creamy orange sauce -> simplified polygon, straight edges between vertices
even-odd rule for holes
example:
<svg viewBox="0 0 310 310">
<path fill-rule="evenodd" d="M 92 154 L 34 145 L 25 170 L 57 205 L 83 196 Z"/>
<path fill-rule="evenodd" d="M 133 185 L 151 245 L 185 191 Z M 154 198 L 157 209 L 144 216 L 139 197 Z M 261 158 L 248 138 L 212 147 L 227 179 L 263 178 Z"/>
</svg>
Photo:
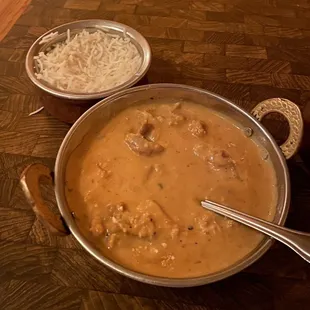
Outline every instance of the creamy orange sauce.
<svg viewBox="0 0 310 310">
<path fill-rule="evenodd" d="M 186 102 L 175 104 L 176 100 L 153 101 L 126 109 L 99 130 L 88 135 L 72 154 L 67 165 L 66 176 L 66 196 L 70 209 L 75 212 L 78 225 L 82 230 L 107 257 L 133 270 L 152 275 L 167 277 L 182 278 L 206 275 L 223 269 L 235 263 L 253 250 L 262 239 L 262 235 L 250 229 L 200 207 L 199 201 L 205 198 L 227 205 L 260 218 L 272 220 L 276 204 L 276 183 L 273 169 L 270 163 L 262 159 L 259 147 L 230 121 L 216 114 L 202 105 Z"/>
</svg>

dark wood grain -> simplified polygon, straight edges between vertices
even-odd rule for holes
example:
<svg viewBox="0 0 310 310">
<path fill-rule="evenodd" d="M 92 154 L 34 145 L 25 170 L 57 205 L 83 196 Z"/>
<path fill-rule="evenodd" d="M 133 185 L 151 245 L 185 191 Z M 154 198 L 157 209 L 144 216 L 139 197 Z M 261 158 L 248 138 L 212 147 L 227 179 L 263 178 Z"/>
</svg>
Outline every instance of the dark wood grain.
<svg viewBox="0 0 310 310">
<path fill-rule="evenodd" d="M 144 309 L 153 310 L 159 309 L 164 310 L 183 310 L 190 309 L 195 310 L 212 309 L 202 306 L 198 305 L 194 305 L 177 301 L 162 300 L 151 298 L 147 298 L 134 296 L 130 295 L 105 293 L 96 291 L 90 291 L 86 298 L 83 301 L 83 305 L 81 310 L 106 309 L 106 310 L 111 309 L 125 310 L 129 309 L 142 310 Z"/>
<path fill-rule="evenodd" d="M 124 280 L 122 276 L 116 274 L 105 267 L 87 253 L 84 251 L 76 251 L 69 249 L 60 249 L 56 258 L 51 276 L 51 282 L 68 287 L 77 287 L 87 289 L 99 290 L 116 293 L 120 291 L 121 284 Z M 78 268 L 80 272 L 75 272 Z M 79 268 L 83 265 L 83 269 Z"/>
<path fill-rule="evenodd" d="M 39 162 L 53 168 L 57 151 L 70 126 L 52 116 L 57 116 L 70 123 L 90 106 L 83 103 L 75 106 L 75 111 L 67 112 L 68 107 L 73 104 L 60 99 L 51 99 L 40 92 L 28 79 L 24 67 L 25 57 L 28 49 L 35 39 L 53 26 L 80 19 L 103 18 L 125 23 L 135 28 L 145 36 L 152 47 L 153 59 L 148 75 L 149 83 L 165 82 L 182 83 L 204 88 L 230 99 L 249 112 L 260 101 L 274 97 L 283 97 L 291 100 L 300 106 L 306 119 L 310 119 L 310 0 L 84 0 L 33 0 L 0 44 L 0 308 L 5 310 L 26 309 L 114 310 L 119 309 L 270 310 L 309 310 L 310 290 L 310 270 L 308 265 L 290 250 L 276 243 L 264 257 L 244 271 L 228 279 L 213 284 L 195 288 L 178 289 L 164 288 L 147 285 L 125 278 L 107 269 L 85 252 L 73 236 L 63 238 L 52 236 L 35 217 L 23 194 L 18 180 L 22 171 L 28 164 Z M 292 186 L 292 204 L 287 223 L 288 227 L 309 231 L 310 205 L 310 180 L 304 166 L 295 159 L 289 163 Z M 274 134 L 286 134 L 285 123 L 277 116 L 267 117 L 264 123 Z M 47 204 L 53 209 L 57 209 L 52 187 L 42 187 Z M 44 105 L 44 110 L 32 117 L 28 114 Z M 303 143 L 310 149 L 308 133 Z M 310 158 L 310 151 L 305 155 Z"/>
<path fill-rule="evenodd" d="M 50 277 L 49 276 L 52 271 L 54 261 L 57 253 L 57 249 L 50 247 L 44 247 L 36 245 L 32 245 L 19 242 L 11 242 L 4 240 L 0 240 L 1 250 L 1 254 L 0 258 L 1 268 L 0 272 L 1 276 L 1 281 L 8 281 L 13 279 L 20 280 L 35 280 L 39 282 L 43 282 Z"/>
<path fill-rule="evenodd" d="M 35 282 L 15 280 L 12 280 L 7 287 L 5 292 L 0 299 L 2 307 L 9 310 L 18 309 L 32 310 L 33 309 L 58 309 L 79 310 L 80 308 L 83 293 L 81 290 L 74 288 L 64 288 L 49 284 L 48 282 L 39 284 Z"/>
</svg>

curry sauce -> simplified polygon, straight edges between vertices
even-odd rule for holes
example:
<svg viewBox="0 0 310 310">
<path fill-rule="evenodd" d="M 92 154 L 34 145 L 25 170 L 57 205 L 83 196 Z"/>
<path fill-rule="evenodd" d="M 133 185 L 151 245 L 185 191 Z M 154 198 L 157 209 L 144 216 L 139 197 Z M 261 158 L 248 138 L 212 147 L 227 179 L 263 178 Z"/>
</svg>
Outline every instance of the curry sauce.
<svg viewBox="0 0 310 310">
<path fill-rule="evenodd" d="M 107 257 L 133 270 L 152 275 L 176 278 L 182 278 L 206 275 L 223 269 L 235 263 L 251 252 L 263 238 L 261 234 L 242 225 L 202 208 L 199 202 L 203 199 L 210 199 L 266 220 L 272 220 L 277 202 L 276 180 L 273 168 L 269 161 L 262 158 L 258 145 L 229 120 L 199 104 L 171 99 L 148 102 L 128 108 L 117 115 L 99 130 L 89 134 L 70 156 L 66 171 L 66 197 L 70 209 L 75 212 L 78 225 L 83 232 Z"/>
</svg>

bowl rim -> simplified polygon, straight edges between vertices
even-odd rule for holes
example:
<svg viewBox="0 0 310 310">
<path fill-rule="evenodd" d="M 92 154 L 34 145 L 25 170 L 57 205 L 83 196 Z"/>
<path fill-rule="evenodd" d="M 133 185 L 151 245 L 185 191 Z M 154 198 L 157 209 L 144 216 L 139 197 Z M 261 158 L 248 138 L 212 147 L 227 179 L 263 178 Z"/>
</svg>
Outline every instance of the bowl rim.
<svg viewBox="0 0 310 310">
<path fill-rule="evenodd" d="M 145 37 L 139 32 L 131 27 L 121 23 L 109 20 L 101 19 L 85 19 L 62 24 L 49 30 L 36 39 L 29 49 L 26 56 L 25 65 L 26 72 L 31 81 L 42 90 L 50 94 L 60 98 L 76 100 L 82 100 L 101 99 L 109 96 L 124 89 L 126 89 L 138 83 L 145 75 L 149 69 L 151 64 L 152 54 L 150 46 Z M 108 28 L 120 29 L 128 35 L 132 41 L 134 37 L 135 44 L 140 46 L 142 51 L 141 58 L 142 56 L 142 62 L 140 67 L 136 73 L 128 80 L 122 84 L 114 88 L 99 92 L 91 93 L 81 93 L 67 92 L 60 90 L 48 85 L 47 83 L 42 82 L 36 78 L 34 69 L 34 62 L 33 58 L 35 49 L 39 46 L 39 42 L 46 36 L 49 34 L 64 28 L 68 29 L 72 26 L 88 22 L 89 26 L 82 27 L 79 29 L 88 28 L 86 27 L 93 28 L 103 29 L 99 27 L 95 27 L 96 24 L 103 24 Z"/>
<path fill-rule="evenodd" d="M 190 91 L 198 92 L 216 99 L 222 101 L 238 111 L 246 117 L 250 118 L 262 131 L 269 140 L 278 156 L 284 173 L 284 200 L 280 216 L 277 224 L 284 225 L 289 210 L 291 194 L 290 187 L 290 180 L 286 161 L 280 148 L 268 130 L 255 118 L 247 112 L 227 99 L 210 91 L 187 85 L 168 83 L 159 83 L 139 86 L 124 90 L 100 101 L 84 113 L 69 130 L 61 145 L 56 159 L 55 168 L 55 194 L 59 210 L 67 225 L 70 231 L 87 252 L 89 253 L 107 267 L 126 277 L 145 283 L 159 286 L 170 287 L 193 287 L 213 283 L 236 274 L 254 263 L 270 248 L 274 240 L 266 236 L 252 253 L 249 254 L 233 265 L 217 272 L 203 276 L 184 278 L 168 278 L 144 274 L 125 267 L 120 264 L 113 261 L 106 257 L 98 250 L 85 238 L 78 228 L 61 194 L 63 183 L 61 180 L 63 171 L 66 167 L 66 163 L 63 162 L 63 156 L 70 141 L 76 130 L 81 123 L 103 105 L 111 104 L 115 100 L 122 96 L 149 89 L 164 88 L 179 88 Z"/>
</svg>

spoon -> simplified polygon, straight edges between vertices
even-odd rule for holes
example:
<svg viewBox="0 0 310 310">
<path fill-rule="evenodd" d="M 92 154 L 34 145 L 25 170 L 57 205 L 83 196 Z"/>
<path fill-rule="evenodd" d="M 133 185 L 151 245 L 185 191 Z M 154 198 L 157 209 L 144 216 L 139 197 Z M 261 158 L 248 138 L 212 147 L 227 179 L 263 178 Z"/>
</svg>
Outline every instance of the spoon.
<svg viewBox="0 0 310 310">
<path fill-rule="evenodd" d="M 201 201 L 201 205 L 206 209 L 210 210 L 234 220 L 252 228 L 261 232 L 283 243 L 289 247 L 293 250 L 305 260 L 310 264 L 310 234 L 294 230 L 288 229 L 261 219 L 249 215 L 220 204 L 213 202 L 209 200 L 204 200 L 206 201 Z"/>
</svg>

